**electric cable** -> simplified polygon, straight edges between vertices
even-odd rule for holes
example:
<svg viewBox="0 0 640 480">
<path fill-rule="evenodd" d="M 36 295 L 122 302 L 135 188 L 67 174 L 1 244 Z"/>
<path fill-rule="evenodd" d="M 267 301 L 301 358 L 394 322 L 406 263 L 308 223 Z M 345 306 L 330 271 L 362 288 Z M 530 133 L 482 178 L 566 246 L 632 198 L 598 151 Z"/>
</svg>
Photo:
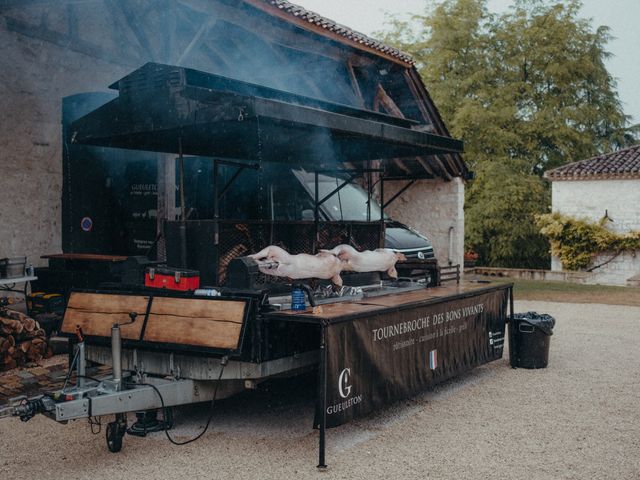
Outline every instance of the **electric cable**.
<svg viewBox="0 0 640 480">
<path fill-rule="evenodd" d="M 196 436 L 188 440 L 181 442 L 173 439 L 168 432 L 169 428 L 168 423 L 165 423 L 164 433 L 169 441 L 173 444 L 179 446 L 185 445 L 194 442 L 203 436 L 207 431 L 213 418 L 214 408 L 220 383 L 225 367 L 228 362 L 228 357 L 224 356 L 221 360 L 221 369 L 214 390 L 213 397 L 211 401 L 209 415 L 204 429 Z M 165 420 L 167 417 L 167 407 L 165 406 L 164 399 L 160 391 L 155 385 L 147 383 L 127 383 L 126 385 L 134 387 L 139 386 L 147 386 L 152 388 L 159 397 Z"/>
<path fill-rule="evenodd" d="M 60 390 L 63 392 L 65 391 L 68 381 L 71 375 L 79 354 L 79 349 L 76 348 L 75 351 L 74 356 L 70 365 L 69 366 L 62 389 Z"/>
<path fill-rule="evenodd" d="M 165 422 L 164 428 L 164 432 L 168 440 L 173 444 L 179 446 L 185 445 L 194 442 L 203 436 L 207 431 L 213 418 L 214 408 L 221 379 L 225 368 L 228 362 L 228 357 L 224 356 L 221 360 L 221 366 L 220 373 L 216 382 L 214 389 L 213 397 L 211 401 L 209 415 L 205 427 L 199 434 L 192 438 L 183 442 L 172 439 L 168 431 L 169 429 L 169 423 Z M 125 383 L 125 385 L 133 387 L 140 386 L 147 386 L 152 388 L 159 397 L 165 421 L 167 416 L 167 407 L 165 406 L 164 399 L 160 391 L 155 385 L 147 383 Z M 80 349 L 76 349 L 75 354 L 67 373 L 61 392 L 63 393 L 70 378 Z M 89 422 L 92 433 L 99 434 L 102 426 L 99 417 L 97 422 L 89 418 Z M 82 378 L 101 383 L 99 379 L 84 375 L 77 375 L 76 378 Z M 98 430 L 94 433 L 94 425 L 98 426 Z"/>
<path fill-rule="evenodd" d="M 100 416 L 96 416 L 98 417 L 89 417 L 88 420 L 92 434 L 96 435 L 101 433 L 102 422 Z M 97 429 L 94 428 L 97 427 Z"/>
</svg>

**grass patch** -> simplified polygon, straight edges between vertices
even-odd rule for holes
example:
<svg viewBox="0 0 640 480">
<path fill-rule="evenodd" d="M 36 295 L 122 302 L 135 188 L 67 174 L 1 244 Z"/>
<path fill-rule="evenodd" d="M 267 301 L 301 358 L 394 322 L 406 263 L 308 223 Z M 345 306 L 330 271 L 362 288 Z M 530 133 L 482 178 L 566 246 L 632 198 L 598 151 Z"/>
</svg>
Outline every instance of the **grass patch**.
<svg viewBox="0 0 640 480">
<path fill-rule="evenodd" d="M 514 282 L 514 299 L 519 300 L 534 300 L 569 303 L 592 303 L 620 305 L 640 306 L 640 288 L 596 285 L 589 285 L 552 281 L 542 281 L 503 278 L 499 281 Z"/>
</svg>

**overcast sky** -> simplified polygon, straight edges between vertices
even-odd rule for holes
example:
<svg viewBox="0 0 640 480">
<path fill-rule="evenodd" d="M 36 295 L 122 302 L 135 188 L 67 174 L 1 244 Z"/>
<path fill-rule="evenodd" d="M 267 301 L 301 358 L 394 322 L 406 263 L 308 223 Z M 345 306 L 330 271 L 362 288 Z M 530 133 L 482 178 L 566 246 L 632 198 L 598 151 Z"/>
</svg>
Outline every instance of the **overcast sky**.
<svg viewBox="0 0 640 480">
<path fill-rule="evenodd" d="M 640 0 L 584 0 L 583 16 L 592 18 L 595 26 L 608 25 L 614 38 L 608 45 L 608 50 L 614 55 L 607 63 L 608 69 L 618 81 L 618 89 L 625 113 L 632 115 L 634 124 L 640 121 Z M 395 14 L 422 13 L 428 0 L 290 0 L 293 2 L 368 35 L 383 28 L 385 12 Z M 513 2 L 509 0 L 489 0 L 489 9 L 494 12 L 505 11 Z"/>
</svg>

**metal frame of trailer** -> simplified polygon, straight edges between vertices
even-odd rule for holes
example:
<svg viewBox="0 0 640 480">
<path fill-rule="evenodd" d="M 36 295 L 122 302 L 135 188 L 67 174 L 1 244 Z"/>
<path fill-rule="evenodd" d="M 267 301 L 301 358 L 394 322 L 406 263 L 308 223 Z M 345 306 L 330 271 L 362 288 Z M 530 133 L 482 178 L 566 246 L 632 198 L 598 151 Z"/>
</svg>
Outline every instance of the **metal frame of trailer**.
<svg viewBox="0 0 640 480">
<path fill-rule="evenodd" d="M 111 451 L 118 451 L 122 446 L 126 413 L 179 406 L 227 398 L 275 376 L 291 376 L 315 368 L 319 369 L 316 413 L 314 425 L 319 431 L 318 468 L 326 468 L 326 428 L 336 426 L 448 379 L 481 364 L 501 358 L 504 346 L 506 324 L 513 315 L 513 290 L 511 284 L 466 284 L 447 287 L 437 287 L 325 305 L 324 313 L 303 312 L 297 313 L 288 310 L 260 313 L 246 321 L 281 321 L 292 324 L 304 324 L 318 327 L 318 349 L 263 362 L 241 361 L 220 353 L 196 354 L 184 349 L 170 350 L 166 344 L 158 348 L 143 343 L 123 349 L 119 326 L 113 326 L 109 347 L 96 336 L 87 345 L 83 342 L 76 347 L 83 357 L 78 364 L 78 378 L 76 386 L 50 396 L 41 396 L 28 400 L 20 399 L 4 409 L 4 415 L 11 414 L 27 419 L 40 412 L 59 422 L 109 415 L 117 416 L 107 429 L 107 443 Z M 496 309 L 474 316 L 472 322 L 477 325 L 476 339 L 459 341 L 449 351 L 441 350 L 442 361 L 456 364 L 484 345 L 487 355 L 471 359 L 471 363 L 455 366 L 438 376 L 425 376 L 399 396 L 393 395 L 379 399 L 361 412 L 342 419 L 328 420 L 328 416 L 337 413 L 335 401 L 341 402 L 345 397 L 341 389 L 342 376 L 336 377 L 330 357 L 341 359 L 361 356 L 372 349 L 370 345 L 359 350 L 357 342 L 344 347 L 344 339 L 330 335 L 330 330 L 336 326 L 381 321 L 383 326 L 391 327 L 408 312 L 410 318 L 416 311 L 423 319 L 427 310 L 455 311 L 460 304 L 494 293 L 505 295 Z M 89 360 L 114 366 L 114 376 L 100 381 L 84 378 L 85 358 Z M 371 368 L 377 372 L 381 363 L 393 360 L 388 350 L 369 354 L 365 369 Z M 396 379 L 389 377 L 368 381 L 368 391 L 383 390 Z M 348 408 L 364 401 L 360 398 L 357 402 L 344 401 Z M 425 342 L 421 355 L 434 345 Z M 358 366 L 350 365 L 354 375 Z M 422 323 L 423 333 L 429 331 Z"/>
</svg>

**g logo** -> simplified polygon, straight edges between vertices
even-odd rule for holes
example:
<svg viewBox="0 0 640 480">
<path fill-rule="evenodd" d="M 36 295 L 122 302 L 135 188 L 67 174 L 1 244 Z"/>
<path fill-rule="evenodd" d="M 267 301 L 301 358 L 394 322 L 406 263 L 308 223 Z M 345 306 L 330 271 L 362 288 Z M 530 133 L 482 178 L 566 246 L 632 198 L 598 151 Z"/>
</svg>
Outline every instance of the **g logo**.
<svg viewBox="0 0 640 480">
<path fill-rule="evenodd" d="M 346 398 L 350 395 L 352 386 L 350 384 L 350 368 L 345 368 L 340 374 L 338 383 L 339 393 L 342 398 Z"/>
</svg>

